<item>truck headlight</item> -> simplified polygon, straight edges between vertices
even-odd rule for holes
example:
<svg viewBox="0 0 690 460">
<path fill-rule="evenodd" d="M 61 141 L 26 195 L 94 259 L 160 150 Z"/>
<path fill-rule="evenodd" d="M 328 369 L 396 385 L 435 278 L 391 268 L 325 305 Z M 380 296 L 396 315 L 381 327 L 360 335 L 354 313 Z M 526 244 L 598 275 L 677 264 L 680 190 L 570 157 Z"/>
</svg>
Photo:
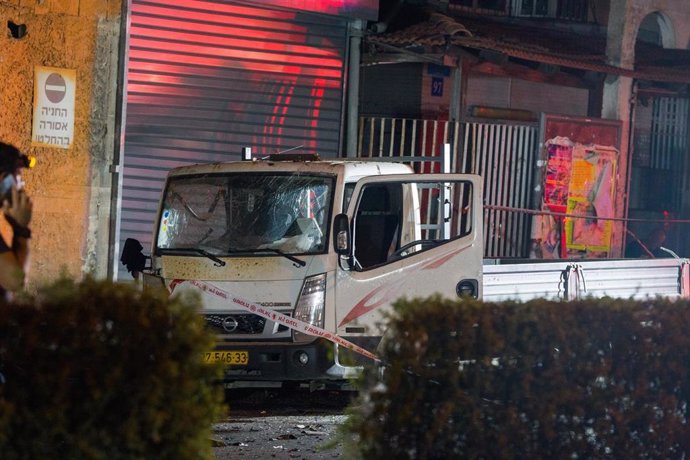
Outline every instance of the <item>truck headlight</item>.
<svg viewBox="0 0 690 460">
<path fill-rule="evenodd" d="M 294 318 L 313 325 L 320 328 L 324 327 L 324 319 L 326 284 L 326 274 L 324 273 L 306 278 L 303 285 L 300 295 L 293 313 Z M 305 341 L 312 336 L 302 333 L 293 330 L 293 337 L 295 341 Z"/>
</svg>

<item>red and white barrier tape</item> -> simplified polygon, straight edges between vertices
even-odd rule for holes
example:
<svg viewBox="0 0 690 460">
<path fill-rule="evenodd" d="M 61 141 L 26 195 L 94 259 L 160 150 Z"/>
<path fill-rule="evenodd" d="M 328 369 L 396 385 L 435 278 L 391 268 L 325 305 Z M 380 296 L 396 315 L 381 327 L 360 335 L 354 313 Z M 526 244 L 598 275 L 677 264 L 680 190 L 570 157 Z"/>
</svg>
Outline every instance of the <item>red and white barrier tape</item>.
<svg viewBox="0 0 690 460">
<path fill-rule="evenodd" d="M 256 304 L 246 299 L 231 294 L 224 290 L 205 282 L 193 280 L 185 280 L 187 282 L 208 294 L 213 295 L 229 301 L 238 307 L 302 333 L 318 337 L 323 338 L 371 359 L 378 362 L 380 359 L 376 355 L 365 349 L 337 335 L 315 326 L 311 324 L 283 314 L 266 307 Z M 175 280 L 170 283 L 169 288 L 171 292 L 176 286 L 185 281 Z"/>
<path fill-rule="evenodd" d="M 545 210 L 538 210 L 515 207 L 484 204 L 484 209 L 496 211 L 515 212 L 523 213 L 533 215 L 547 215 L 557 217 L 573 218 L 592 219 L 593 216 L 589 215 L 576 214 L 570 213 L 556 212 Z M 690 219 L 672 219 L 668 218 L 658 219 L 629 218 L 596 216 L 597 220 L 620 222 L 662 223 L 667 224 L 685 224 L 690 223 Z"/>
</svg>

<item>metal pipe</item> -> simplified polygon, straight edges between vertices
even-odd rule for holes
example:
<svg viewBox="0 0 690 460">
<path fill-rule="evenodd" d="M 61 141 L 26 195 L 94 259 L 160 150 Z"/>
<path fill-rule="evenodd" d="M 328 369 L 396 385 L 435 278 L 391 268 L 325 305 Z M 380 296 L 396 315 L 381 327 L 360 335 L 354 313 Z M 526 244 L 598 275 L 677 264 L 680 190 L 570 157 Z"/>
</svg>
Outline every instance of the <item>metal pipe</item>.
<svg viewBox="0 0 690 460">
<path fill-rule="evenodd" d="M 347 93 L 347 121 L 346 146 L 345 157 L 354 159 L 357 155 L 357 134 L 359 107 L 359 91 L 361 46 L 362 30 L 362 20 L 351 21 L 350 28 L 349 61 L 348 66 Z"/>
</svg>

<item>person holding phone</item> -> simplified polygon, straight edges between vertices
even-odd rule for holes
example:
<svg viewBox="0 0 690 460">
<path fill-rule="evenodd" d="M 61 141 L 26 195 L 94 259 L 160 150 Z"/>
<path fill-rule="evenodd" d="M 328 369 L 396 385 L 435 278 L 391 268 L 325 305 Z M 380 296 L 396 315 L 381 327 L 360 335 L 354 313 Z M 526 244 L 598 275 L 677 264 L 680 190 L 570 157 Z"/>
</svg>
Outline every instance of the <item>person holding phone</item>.
<svg viewBox="0 0 690 460">
<path fill-rule="evenodd" d="M 2 214 L 12 230 L 12 239 L 9 245 L 1 235 L 0 238 L 0 302 L 10 300 L 13 293 L 23 288 L 29 260 L 29 241 L 31 237 L 30 225 L 33 204 L 23 188 L 23 182 L 21 178 L 21 169 L 33 166 L 32 161 L 27 155 L 23 154 L 15 147 L 0 141 L 0 203 L 2 207 Z"/>
</svg>

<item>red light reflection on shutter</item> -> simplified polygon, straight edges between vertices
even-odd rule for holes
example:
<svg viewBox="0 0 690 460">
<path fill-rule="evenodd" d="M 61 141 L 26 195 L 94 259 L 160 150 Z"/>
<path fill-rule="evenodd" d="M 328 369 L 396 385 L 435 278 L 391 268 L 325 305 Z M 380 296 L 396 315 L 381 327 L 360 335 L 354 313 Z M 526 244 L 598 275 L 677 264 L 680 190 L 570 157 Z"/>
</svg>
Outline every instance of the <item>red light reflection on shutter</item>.
<svg viewBox="0 0 690 460">
<path fill-rule="evenodd" d="M 128 104 L 158 105 L 156 114 L 165 109 L 158 108 L 178 98 L 194 105 L 195 98 L 224 100 L 224 88 L 239 78 L 244 89 L 235 95 L 233 100 L 226 98 L 226 112 L 234 114 L 231 120 L 218 120 L 229 127 L 221 130 L 218 139 L 225 145 L 232 141 L 233 128 L 242 124 L 244 130 L 255 129 L 251 135 L 257 155 L 304 144 L 305 150 L 317 148 L 324 98 L 330 97 L 331 113 L 334 99 L 339 99 L 342 85 L 343 67 L 342 45 L 309 30 L 309 23 L 293 21 L 299 13 L 192 0 L 182 0 L 174 3 L 149 1 L 145 4 L 133 2 L 129 45 Z M 341 0 L 317 2 L 319 8 L 339 8 L 348 3 Z M 274 106 L 266 113 L 260 94 Z M 242 94 L 242 101 L 237 99 L 237 94 Z M 260 120 L 262 109 L 266 117 Z M 314 23 L 313 27 L 324 27 Z"/>
</svg>

